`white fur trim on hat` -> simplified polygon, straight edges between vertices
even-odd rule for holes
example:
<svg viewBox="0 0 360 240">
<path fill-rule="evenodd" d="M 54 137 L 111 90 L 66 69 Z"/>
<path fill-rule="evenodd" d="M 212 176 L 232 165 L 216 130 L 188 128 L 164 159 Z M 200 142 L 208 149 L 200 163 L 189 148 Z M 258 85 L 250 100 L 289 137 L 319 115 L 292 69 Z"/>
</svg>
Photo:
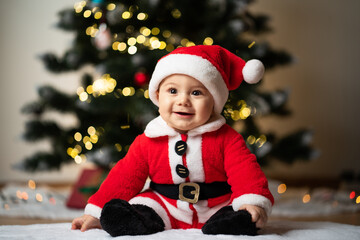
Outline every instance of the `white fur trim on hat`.
<svg viewBox="0 0 360 240">
<path fill-rule="evenodd" d="M 262 78 L 264 74 L 265 69 L 264 66 L 261 61 L 260 61 L 256 59 L 252 59 L 247 62 L 246 63 L 242 71 L 243 75 L 244 81 L 250 84 L 254 84 L 260 81 Z"/>
<path fill-rule="evenodd" d="M 194 78 L 199 81 L 206 87 L 213 97 L 214 101 L 214 109 L 215 113 L 220 114 L 228 98 L 228 89 L 219 71 L 207 60 L 199 56 L 188 54 L 171 54 L 160 59 L 156 66 L 149 84 L 149 96 L 151 100 L 154 104 L 158 106 L 157 94 L 156 93 L 161 82 L 163 80 L 167 77 L 174 74 L 182 74 L 190 76 Z"/>
</svg>

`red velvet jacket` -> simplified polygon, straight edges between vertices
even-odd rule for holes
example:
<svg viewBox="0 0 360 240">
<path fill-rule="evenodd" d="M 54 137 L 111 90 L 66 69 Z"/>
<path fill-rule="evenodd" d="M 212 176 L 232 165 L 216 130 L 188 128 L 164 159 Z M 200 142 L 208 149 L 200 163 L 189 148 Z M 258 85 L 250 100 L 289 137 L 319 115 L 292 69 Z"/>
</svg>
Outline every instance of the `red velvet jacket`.
<svg viewBox="0 0 360 240">
<path fill-rule="evenodd" d="M 250 153 L 241 135 L 227 125 L 221 116 L 211 122 L 188 132 L 187 141 L 186 164 L 190 173 L 188 180 L 192 182 L 202 182 L 209 183 L 217 181 L 227 181 L 231 186 L 232 194 L 208 200 L 208 206 L 211 207 L 230 199 L 234 210 L 238 210 L 242 204 L 252 204 L 262 207 L 269 213 L 274 200 L 268 188 L 268 182 L 256 160 L 256 156 Z M 143 188 L 148 176 L 152 181 L 162 184 L 178 184 L 186 180 L 178 176 L 175 170 L 176 165 L 183 162 L 183 158 L 174 152 L 175 143 L 181 139 L 181 135 L 167 125 L 162 118 L 158 117 L 149 123 L 144 133 L 136 138 L 132 144 L 126 156 L 116 164 L 102 184 L 100 188 L 89 200 L 84 213 L 98 217 L 104 204 L 114 198 L 129 200 L 137 195 Z M 97 211 L 94 212 L 94 206 Z"/>
</svg>

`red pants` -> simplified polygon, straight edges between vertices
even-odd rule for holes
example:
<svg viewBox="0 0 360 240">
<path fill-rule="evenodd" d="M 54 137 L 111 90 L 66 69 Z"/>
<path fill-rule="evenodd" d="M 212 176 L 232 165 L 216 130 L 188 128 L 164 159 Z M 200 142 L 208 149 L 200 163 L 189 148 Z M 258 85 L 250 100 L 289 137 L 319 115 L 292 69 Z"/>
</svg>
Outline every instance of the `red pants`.
<svg viewBox="0 0 360 240">
<path fill-rule="evenodd" d="M 144 192 L 139 194 L 128 202 L 131 204 L 142 204 L 147 206 L 153 209 L 162 219 L 165 225 L 165 229 L 181 229 L 196 228 L 200 229 L 210 217 L 214 214 L 221 208 L 225 206 L 229 205 L 230 201 L 229 199 L 213 207 L 209 208 L 207 200 L 201 200 L 194 204 L 189 203 L 184 201 L 171 199 L 165 197 L 151 190 L 148 190 Z"/>
</svg>

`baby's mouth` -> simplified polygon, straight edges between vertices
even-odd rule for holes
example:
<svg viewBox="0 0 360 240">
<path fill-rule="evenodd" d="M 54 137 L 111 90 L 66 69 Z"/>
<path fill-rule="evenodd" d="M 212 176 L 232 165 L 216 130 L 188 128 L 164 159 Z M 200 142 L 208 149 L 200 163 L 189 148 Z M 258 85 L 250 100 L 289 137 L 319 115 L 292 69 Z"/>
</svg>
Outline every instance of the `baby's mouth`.
<svg viewBox="0 0 360 240">
<path fill-rule="evenodd" d="M 193 113 L 183 112 L 174 112 L 177 114 L 182 116 L 186 116 L 195 115 Z"/>
</svg>

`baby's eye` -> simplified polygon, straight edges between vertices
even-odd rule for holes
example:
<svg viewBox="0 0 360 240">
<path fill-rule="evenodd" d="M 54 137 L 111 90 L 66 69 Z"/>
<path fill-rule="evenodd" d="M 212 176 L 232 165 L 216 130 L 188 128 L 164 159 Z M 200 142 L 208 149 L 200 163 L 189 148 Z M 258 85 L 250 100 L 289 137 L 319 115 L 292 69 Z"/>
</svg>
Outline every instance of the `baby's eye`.
<svg viewBox="0 0 360 240">
<path fill-rule="evenodd" d="M 198 96 L 201 95 L 201 91 L 197 90 L 196 90 L 192 92 L 192 95 Z"/>
<path fill-rule="evenodd" d="M 169 89 L 169 92 L 172 94 L 176 94 L 177 92 L 177 90 L 173 88 Z"/>
</svg>

